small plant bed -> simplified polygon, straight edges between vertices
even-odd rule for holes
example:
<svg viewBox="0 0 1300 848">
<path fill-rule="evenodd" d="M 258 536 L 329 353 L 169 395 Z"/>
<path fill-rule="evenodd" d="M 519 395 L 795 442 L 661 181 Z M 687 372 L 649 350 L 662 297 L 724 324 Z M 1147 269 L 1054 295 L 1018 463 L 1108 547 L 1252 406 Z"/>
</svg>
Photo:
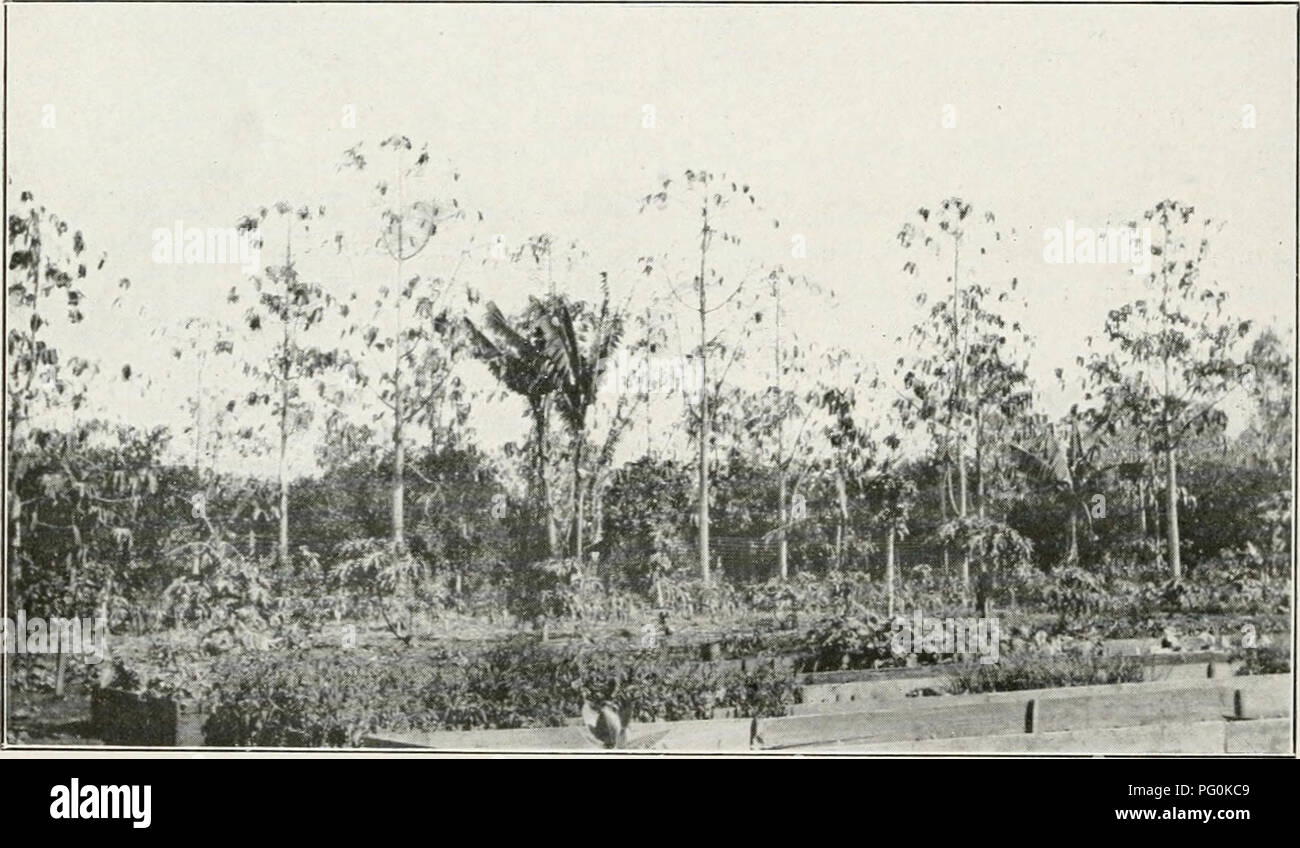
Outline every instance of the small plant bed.
<svg viewBox="0 0 1300 848">
<path fill-rule="evenodd" d="M 205 728 L 206 744 L 227 746 L 308 747 L 350 747 L 376 732 L 408 732 L 565 726 L 584 704 L 616 700 L 630 705 L 634 722 L 710 719 L 723 710 L 744 717 L 783 714 L 796 697 L 793 678 L 770 664 L 746 669 L 717 669 L 714 664 L 668 659 L 654 652 L 571 651 L 537 647 L 495 649 L 478 656 L 417 657 L 406 654 L 348 654 L 328 658 L 248 654 L 229 658 L 212 667 L 214 708 Z"/>
<path fill-rule="evenodd" d="M 1234 654 L 1234 659 L 1239 659 L 1243 662 L 1236 672 L 1237 676 L 1247 676 L 1269 674 L 1283 674 L 1292 672 L 1292 658 L 1290 645 L 1275 646 L 1241 650 Z"/>
<path fill-rule="evenodd" d="M 1144 669 L 1147 675 L 1158 675 L 1161 667 L 1190 665 L 1204 666 L 1212 662 L 1238 664 L 1247 659 L 1251 652 L 1217 650 L 1144 654 L 1140 656 L 1118 656 L 1108 657 L 1063 653 L 1040 653 L 1025 651 L 1002 656 L 998 663 L 988 665 L 962 660 L 947 659 L 942 662 L 904 667 L 889 667 L 800 673 L 797 680 L 804 685 L 819 685 L 927 678 L 977 669 L 991 669 L 1021 667 L 1037 664 L 1045 668 L 1065 668 L 1079 666 L 1086 668 L 1128 664 Z M 1285 651 L 1284 657 L 1289 657 L 1289 649 L 1256 649 L 1259 657 L 1254 667 L 1271 671 L 1236 672 L 1241 673 L 1272 673 L 1288 670 L 1277 658 L 1280 651 Z"/>
<path fill-rule="evenodd" d="M 1007 658 L 996 664 L 961 664 L 947 669 L 946 693 L 953 695 L 1140 682 L 1147 680 L 1149 662 L 1139 658 L 1118 657 L 1059 658 L 1023 655 Z"/>
</svg>

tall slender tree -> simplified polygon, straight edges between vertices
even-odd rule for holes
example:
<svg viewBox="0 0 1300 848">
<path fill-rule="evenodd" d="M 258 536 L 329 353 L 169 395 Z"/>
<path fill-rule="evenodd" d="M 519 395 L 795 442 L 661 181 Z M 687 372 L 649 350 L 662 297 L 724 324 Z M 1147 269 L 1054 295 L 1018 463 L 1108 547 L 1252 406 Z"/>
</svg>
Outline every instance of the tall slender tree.
<svg viewBox="0 0 1300 848">
<path fill-rule="evenodd" d="M 413 427 L 423 421 L 436 428 L 431 416 L 449 388 L 454 362 L 462 349 L 458 329 L 470 295 L 457 277 L 471 247 L 451 251 L 440 257 L 446 264 L 437 275 L 408 271 L 416 262 L 429 266 L 435 237 L 445 232 L 445 223 L 468 217 L 455 196 L 435 197 L 434 192 L 451 192 L 450 184 L 459 181 L 459 172 L 449 167 L 449 175 L 430 174 L 434 167 L 427 143 L 417 149 L 408 136 L 392 135 L 377 145 L 389 161 L 391 177 L 381 172 L 373 191 L 380 218 L 379 253 L 393 262 L 392 284 L 380 284 L 373 316 L 358 316 L 350 332 L 361 334 L 369 355 L 359 358 L 354 374 L 363 385 L 373 388 L 386 416 L 393 450 L 390 483 L 391 542 L 398 551 L 406 547 L 406 457 Z M 360 143 L 346 151 L 345 168 L 363 172 L 371 165 Z M 429 185 L 434 176 L 444 180 L 442 185 Z"/>
<path fill-rule="evenodd" d="M 702 384 L 692 422 L 697 438 L 697 512 L 700 577 L 705 584 L 710 583 L 710 480 L 709 457 L 713 435 L 712 404 L 727 368 L 712 368 L 711 353 L 725 353 L 716 330 L 710 335 L 712 314 L 736 302 L 746 287 L 746 274 L 741 272 L 729 283 L 718 265 L 717 250 L 722 244 L 740 245 L 740 230 L 726 221 L 728 211 L 746 206 L 757 207 L 757 201 L 748 184 L 739 184 L 724 173 L 687 169 L 676 190 L 672 178 L 663 180 L 658 191 L 642 198 L 641 209 L 669 206 L 670 197 L 680 192 L 698 212 L 698 261 L 690 286 L 693 290 L 689 304 L 679 292 L 677 284 L 670 280 L 669 292 L 693 313 L 698 325 L 698 344 L 693 353 L 700 365 Z M 647 259 L 646 272 L 653 273 L 653 261 Z"/>
<path fill-rule="evenodd" d="M 249 393 L 248 404 L 268 406 L 277 426 L 278 535 L 277 558 L 282 566 L 290 562 L 289 470 L 288 465 L 290 437 L 310 425 L 314 406 L 306 390 L 323 372 L 340 367 L 343 360 L 339 350 L 312 344 L 313 330 L 321 325 L 334 301 L 319 283 L 307 279 L 298 271 L 294 245 L 295 231 L 303 244 L 313 239 L 313 221 L 325 211 L 279 202 L 271 211 L 265 208 L 240 220 L 239 229 L 261 243 L 267 229 L 278 224 L 285 232 L 283 260 L 250 277 L 251 299 L 243 320 L 251 332 L 271 335 L 271 349 L 265 359 L 246 361 L 245 372 L 262 382 L 270 391 Z M 229 299 L 237 303 L 242 295 L 233 289 Z"/>
<path fill-rule="evenodd" d="M 13 609 L 21 609 L 25 579 L 24 505 L 15 488 L 16 462 L 32 427 L 50 426 L 49 416 L 63 410 L 75 413 L 87 399 L 87 379 L 99 372 L 99 365 L 90 358 L 61 351 L 59 334 L 82 322 L 87 300 L 85 288 L 91 271 L 83 235 L 62 218 L 37 202 L 31 192 L 21 191 L 14 208 L 7 216 L 7 282 L 5 360 L 6 400 L 6 498 L 9 550 L 5 552 L 8 600 Z M 121 365 L 122 379 L 130 379 L 131 365 Z M 102 253 L 93 270 L 102 270 L 106 260 Z M 129 280 L 121 279 L 119 289 L 129 288 Z"/>
<path fill-rule="evenodd" d="M 1215 283 L 1202 280 L 1211 234 L 1219 228 L 1211 219 L 1196 216 L 1194 207 L 1175 200 L 1163 200 L 1144 213 L 1142 222 L 1129 222 L 1130 229 L 1155 228 L 1149 239 L 1153 256 L 1151 270 L 1139 275 L 1140 296 L 1110 311 L 1104 325 L 1104 347 L 1079 360 L 1085 366 L 1100 397 L 1102 414 L 1142 431 L 1155 454 L 1163 460 L 1165 479 L 1165 528 L 1169 569 L 1174 580 L 1183 577 L 1179 517 L 1180 488 L 1178 474 L 1179 445 L 1186 439 L 1227 422 L 1221 405 L 1250 371 L 1241 353 L 1252 323 L 1227 316 L 1224 306 L 1228 294 Z"/>
<path fill-rule="evenodd" d="M 927 290 L 915 297 L 919 306 L 929 305 L 926 315 L 910 332 L 918 354 L 895 362 L 902 387 L 896 405 L 907 428 L 924 425 L 936 446 L 950 459 L 956 473 L 957 493 L 952 508 L 958 520 L 964 521 L 970 514 L 970 460 L 973 453 L 976 481 L 976 510 L 982 517 L 986 510 L 983 472 L 986 442 L 991 417 L 1013 420 L 1030 405 L 1022 349 L 1028 345 L 1018 322 L 1007 320 L 995 305 L 1007 300 L 1018 284 L 1014 277 L 997 287 L 979 282 L 996 256 L 989 255 L 1004 238 L 992 212 L 976 215 L 973 205 L 955 197 L 942 201 L 936 209 L 920 208 L 916 220 L 905 223 L 898 236 L 901 245 L 918 256 L 903 264 L 906 274 L 919 275 L 922 262 L 933 257 L 941 268 L 951 261 L 951 273 L 946 271 L 940 297 L 932 300 Z M 963 550 L 960 580 L 963 593 L 970 598 L 970 550 Z"/>
</svg>

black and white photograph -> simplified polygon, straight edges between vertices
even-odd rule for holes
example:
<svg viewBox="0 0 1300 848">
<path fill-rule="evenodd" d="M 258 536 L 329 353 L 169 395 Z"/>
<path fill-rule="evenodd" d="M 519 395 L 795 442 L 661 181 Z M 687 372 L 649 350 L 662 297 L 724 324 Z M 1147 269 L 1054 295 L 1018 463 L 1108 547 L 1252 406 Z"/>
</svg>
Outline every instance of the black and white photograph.
<svg viewBox="0 0 1300 848">
<path fill-rule="evenodd" d="M 1295 757 L 1295 446 L 1297 250 L 1297 5 L 1290 4 L 5 3 L 4 10 L 4 401 L 3 756 L 189 754 L 409 757 L 745 758 L 1142 756 Z M 51 792 L 49 818 L 77 818 L 98 790 L 73 773 Z M 149 828 L 147 793 L 118 811 Z"/>
</svg>

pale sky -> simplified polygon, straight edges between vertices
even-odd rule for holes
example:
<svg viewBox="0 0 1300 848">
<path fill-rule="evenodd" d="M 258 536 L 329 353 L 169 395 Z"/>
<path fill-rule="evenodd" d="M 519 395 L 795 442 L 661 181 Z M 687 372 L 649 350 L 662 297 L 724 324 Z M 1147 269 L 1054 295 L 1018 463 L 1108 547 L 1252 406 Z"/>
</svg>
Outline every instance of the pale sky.
<svg viewBox="0 0 1300 848">
<path fill-rule="evenodd" d="M 723 172 L 752 187 L 764 207 L 747 225 L 746 258 L 781 263 L 837 292 L 837 306 L 797 315 L 801 337 L 848 347 L 887 371 L 898 351 L 893 342 L 919 315 L 896 234 L 917 208 L 957 194 L 1017 233 L 982 269 L 988 278 L 1017 276 L 1028 305 L 1025 326 L 1037 340 L 1032 371 L 1046 385 L 1055 367 L 1069 367 L 1110 310 L 1133 295 L 1131 278 L 1118 265 L 1054 265 L 1043 262 L 1044 231 L 1067 225 L 1098 227 L 1130 220 L 1165 196 L 1187 201 L 1222 224 L 1206 274 L 1230 291 L 1230 311 L 1292 334 L 1294 328 L 1296 15 L 1293 7 L 935 7 L 377 6 L 22 5 L 8 6 L 7 166 L 11 197 L 24 188 L 83 231 L 92 254 L 108 251 L 106 269 L 87 286 L 89 319 L 67 343 L 155 379 L 152 388 L 100 386 L 111 408 L 136 423 L 177 422 L 181 395 L 167 355 L 187 315 L 238 319 L 223 300 L 244 278 L 237 266 L 157 265 L 150 259 L 157 228 L 229 226 L 242 214 L 280 200 L 326 206 L 329 221 L 355 228 L 374 217 L 364 180 L 336 170 L 344 149 L 401 132 L 454 166 L 460 181 L 429 190 L 483 212 L 484 222 L 449 228 L 417 262 L 423 273 L 445 273 L 473 234 L 476 254 L 463 275 L 510 309 L 531 290 L 519 272 L 482 260 L 495 233 L 513 245 L 538 232 L 578 241 L 591 255 L 573 289 L 590 294 L 596 270 L 609 269 L 616 299 L 642 297 L 665 277 L 637 277 L 636 257 L 671 251 L 689 276 L 692 216 L 686 208 L 638 213 L 638 199 L 688 167 Z M 371 290 L 393 272 L 373 256 L 342 265 L 323 251 L 315 269 L 338 293 Z M 490 442 L 523 436 L 518 409 L 479 414 L 475 424 Z M 134 282 L 120 309 L 108 309 L 123 275 Z M 1049 411 L 1062 412 L 1068 399 L 1044 391 Z M 790 255 L 794 236 L 806 242 L 806 257 Z M 924 285 L 935 292 L 944 272 L 935 268 Z M 294 469 L 311 471 L 309 454 Z"/>
</svg>

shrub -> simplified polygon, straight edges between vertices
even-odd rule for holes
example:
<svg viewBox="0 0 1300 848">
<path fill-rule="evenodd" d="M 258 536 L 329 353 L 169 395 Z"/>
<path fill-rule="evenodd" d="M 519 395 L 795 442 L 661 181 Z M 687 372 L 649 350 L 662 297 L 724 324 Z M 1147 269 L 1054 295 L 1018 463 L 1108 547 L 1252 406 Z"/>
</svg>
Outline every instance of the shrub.
<svg viewBox="0 0 1300 848">
<path fill-rule="evenodd" d="M 1046 579 L 1046 585 L 1043 592 L 1044 600 L 1050 610 L 1064 617 L 1080 617 L 1108 610 L 1111 603 L 1111 599 L 1100 579 L 1078 566 L 1065 566 L 1056 569 Z"/>
<path fill-rule="evenodd" d="M 838 616 L 822 623 L 810 630 L 805 639 L 805 647 L 815 670 L 859 669 L 901 665 L 903 661 L 892 652 L 892 632 L 887 622 L 875 616 L 860 617 L 850 616 Z"/>
<path fill-rule="evenodd" d="M 418 731 L 559 726 L 580 713 L 582 702 L 616 701 L 629 706 L 637 722 L 711 718 L 716 708 L 733 708 L 741 717 L 782 714 L 795 699 L 794 678 L 770 662 L 745 670 L 668 658 L 655 651 L 624 652 L 556 649 L 535 645 L 498 647 L 475 657 L 449 654 L 415 657 L 408 652 L 385 655 L 348 654 L 328 657 L 252 654 L 228 658 L 213 666 L 215 708 L 204 730 L 208 744 L 231 746 L 357 746 L 366 734 L 381 731 Z"/>
<path fill-rule="evenodd" d="M 1244 650 L 1233 658 L 1244 658 L 1244 663 L 1236 672 L 1236 676 L 1246 676 L 1264 674 L 1282 674 L 1291 672 L 1291 653 L 1289 645 L 1275 647 L 1261 647 Z"/>
<path fill-rule="evenodd" d="M 1029 655 L 1011 657 L 992 665 L 970 664 L 957 665 L 950 670 L 947 691 L 951 694 L 974 694 L 992 692 L 1133 682 L 1140 682 L 1145 679 L 1145 664 L 1137 657 L 1069 657 L 1053 658 Z"/>
<path fill-rule="evenodd" d="M 201 648 L 194 638 L 184 643 L 165 636 L 154 636 L 146 642 L 143 657 L 115 657 L 108 685 L 113 688 L 202 704 L 210 698 L 212 689 L 212 668 L 215 662 L 207 651 Z"/>
</svg>

